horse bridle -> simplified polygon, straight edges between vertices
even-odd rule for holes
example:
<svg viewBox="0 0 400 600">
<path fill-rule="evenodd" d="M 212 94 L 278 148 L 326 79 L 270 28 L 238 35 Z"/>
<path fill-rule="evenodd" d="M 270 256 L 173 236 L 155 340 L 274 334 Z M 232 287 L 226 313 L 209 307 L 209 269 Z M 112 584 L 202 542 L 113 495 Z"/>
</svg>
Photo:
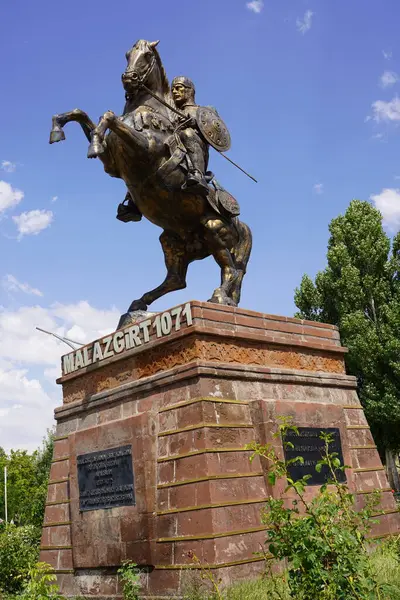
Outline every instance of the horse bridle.
<svg viewBox="0 0 400 600">
<path fill-rule="evenodd" d="M 152 60 L 150 64 L 148 65 L 147 69 L 143 75 L 140 75 L 136 69 L 125 71 L 124 75 L 129 76 L 131 77 L 134 82 L 138 83 L 139 87 L 142 87 L 147 79 L 151 73 L 154 67 L 156 60 L 154 53 L 152 53 Z"/>
<path fill-rule="evenodd" d="M 157 60 L 153 52 L 152 60 L 147 69 L 145 73 L 140 76 L 136 69 L 125 71 L 124 75 L 128 75 L 132 77 L 133 81 L 137 82 L 138 87 L 146 90 L 150 95 L 156 99 L 167 108 L 177 114 L 186 121 L 191 121 L 185 114 L 169 104 L 152 91 L 149 87 L 146 86 L 145 82 L 151 73 Z M 126 92 L 125 96 L 126 100 L 130 100 L 130 94 Z"/>
</svg>

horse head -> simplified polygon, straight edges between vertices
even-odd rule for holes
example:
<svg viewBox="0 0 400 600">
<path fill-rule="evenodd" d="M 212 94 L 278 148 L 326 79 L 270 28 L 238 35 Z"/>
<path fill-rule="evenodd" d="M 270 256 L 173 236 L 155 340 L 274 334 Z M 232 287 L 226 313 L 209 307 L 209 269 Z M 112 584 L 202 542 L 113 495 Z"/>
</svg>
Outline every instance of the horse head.
<svg viewBox="0 0 400 600">
<path fill-rule="evenodd" d="M 126 53 L 127 65 L 126 69 L 122 75 L 122 83 L 127 94 L 133 95 L 137 93 L 141 86 L 143 84 L 153 91 L 158 91 L 168 95 L 169 91 L 169 83 L 166 74 L 156 47 L 160 41 L 151 42 L 144 40 L 140 40 Z"/>
</svg>

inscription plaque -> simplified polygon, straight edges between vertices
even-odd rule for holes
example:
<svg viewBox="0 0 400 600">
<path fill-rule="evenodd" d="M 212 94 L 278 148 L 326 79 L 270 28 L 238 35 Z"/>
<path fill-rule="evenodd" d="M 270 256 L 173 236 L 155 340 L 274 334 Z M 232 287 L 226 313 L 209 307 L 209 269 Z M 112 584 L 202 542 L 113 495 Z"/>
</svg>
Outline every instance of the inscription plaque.
<svg viewBox="0 0 400 600">
<path fill-rule="evenodd" d="M 333 440 L 329 447 L 331 453 L 336 452 L 343 467 L 344 463 L 340 434 L 339 428 L 318 428 L 298 427 L 298 434 L 294 431 L 288 431 L 284 440 L 293 443 L 294 448 L 284 448 L 285 460 L 289 460 L 298 457 L 303 457 L 305 463 L 289 465 L 288 471 L 291 478 L 296 481 L 306 475 L 312 475 L 306 485 L 323 485 L 331 476 L 329 469 L 324 465 L 319 473 L 315 469 L 318 462 L 323 457 L 325 448 L 325 441 L 320 438 L 321 433 L 328 433 L 332 435 Z M 338 481 L 344 483 L 346 480 L 345 472 L 337 469 L 336 474 Z"/>
<path fill-rule="evenodd" d="M 77 463 L 80 509 L 82 511 L 96 510 L 121 506 L 135 505 L 134 478 L 132 464 L 132 449 L 131 445 L 89 453 L 77 456 Z"/>
</svg>

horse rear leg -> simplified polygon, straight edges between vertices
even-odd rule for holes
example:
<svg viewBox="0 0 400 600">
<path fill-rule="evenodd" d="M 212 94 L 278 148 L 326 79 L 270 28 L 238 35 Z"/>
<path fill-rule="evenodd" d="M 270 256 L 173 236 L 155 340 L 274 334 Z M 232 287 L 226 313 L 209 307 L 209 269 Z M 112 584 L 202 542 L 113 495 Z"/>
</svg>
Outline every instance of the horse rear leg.
<svg viewBox="0 0 400 600">
<path fill-rule="evenodd" d="M 238 276 L 231 290 L 231 297 L 237 306 L 240 302 L 242 283 L 246 271 L 252 248 L 252 234 L 248 225 L 236 219 L 236 225 L 239 235 L 238 243 L 234 246 L 233 253 L 235 265 L 238 271 Z"/>
<path fill-rule="evenodd" d="M 208 301 L 226 305 L 237 306 L 231 295 L 239 274 L 235 264 L 234 259 L 229 249 L 233 244 L 233 232 L 221 219 L 210 219 L 205 225 L 205 238 L 207 242 L 209 251 L 214 257 L 221 269 L 221 283 L 220 287 L 214 290 L 212 298 Z"/>
<path fill-rule="evenodd" d="M 88 140 L 91 141 L 91 134 L 96 126 L 85 112 L 79 109 L 75 109 L 71 111 L 53 116 L 52 121 L 52 128 L 49 142 L 50 144 L 64 140 L 65 140 L 65 135 L 63 129 L 62 129 L 66 123 L 74 121 L 80 124 L 85 135 Z"/>
<path fill-rule="evenodd" d="M 148 306 L 157 299 L 170 292 L 186 288 L 186 277 L 188 265 L 191 261 L 188 257 L 186 248 L 184 242 L 175 234 L 171 232 L 165 231 L 160 235 L 160 240 L 164 254 L 167 273 L 165 280 L 156 288 L 146 293 L 139 299 L 132 302 L 127 313 L 123 314 L 118 325 L 118 329 L 129 325 L 132 321 L 133 313 L 137 311 L 146 311 Z"/>
</svg>

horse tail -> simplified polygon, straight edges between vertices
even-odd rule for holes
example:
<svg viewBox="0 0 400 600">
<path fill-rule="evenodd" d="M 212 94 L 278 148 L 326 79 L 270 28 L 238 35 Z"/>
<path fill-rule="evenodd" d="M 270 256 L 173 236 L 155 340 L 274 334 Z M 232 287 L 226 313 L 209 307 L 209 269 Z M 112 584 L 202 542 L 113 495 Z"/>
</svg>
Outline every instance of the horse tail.
<svg viewBox="0 0 400 600">
<path fill-rule="evenodd" d="M 238 243 L 232 248 L 232 253 L 235 265 L 238 272 L 237 278 L 232 293 L 232 298 L 236 304 L 239 304 L 241 293 L 242 281 L 247 269 L 247 265 L 249 260 L 252 248 L 252 234 L 248 225 L 235 217 L 233 220 L 234 225 L 238 233 Z"/>
<path fill-rule="evenodd" d="M 237 231 L 239 240 L 237 244 L 233 247 L 232 252 L 235 261 L 235 265 L 238 270 L 242 270 L 245 274 L 247 266 L 250 256 L 252 248 L 252 235 L 251 231 L 249 227 L 246 223 L 242 222 L 236 217 L 234 220 L 234 224 Z"/>
</svg>

